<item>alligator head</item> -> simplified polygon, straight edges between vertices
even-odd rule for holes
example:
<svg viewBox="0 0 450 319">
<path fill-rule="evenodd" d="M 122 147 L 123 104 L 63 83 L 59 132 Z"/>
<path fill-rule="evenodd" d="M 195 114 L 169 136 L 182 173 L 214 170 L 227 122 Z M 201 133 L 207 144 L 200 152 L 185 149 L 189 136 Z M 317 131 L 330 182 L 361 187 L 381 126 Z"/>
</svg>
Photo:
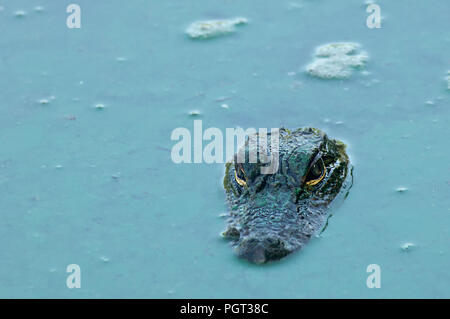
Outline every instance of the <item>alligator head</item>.
<svg viewBox="0 0 450 319">
<path fill-rule="evenodd" d="M 330 215 L 328 211 L 329 205 L 338 194 L 351 187 L 351 165 L 345 150 L 345 143 L 328 138 L 326 134 L 319 130 L 311 128 L 299 129 L 292 131 L 282 128 L 278 132 L 278 169 L 273 174 L 261 174 L 261 168 L 269 165 L 259 159 L 252 162 L 248 160 L 238 160 L 237 153 L 232 161 L 226 164 L 224 184 L 230 209 L 227 229 L 221 235 L 231 240 L 235 252 L 241 257 L 255 263 L 263 263 L 281 258 L 303 247 L 313 235 L 323 230 Z M 248 139 L 240 151 L 248 159 L 252 148 Z"/>
</svg>

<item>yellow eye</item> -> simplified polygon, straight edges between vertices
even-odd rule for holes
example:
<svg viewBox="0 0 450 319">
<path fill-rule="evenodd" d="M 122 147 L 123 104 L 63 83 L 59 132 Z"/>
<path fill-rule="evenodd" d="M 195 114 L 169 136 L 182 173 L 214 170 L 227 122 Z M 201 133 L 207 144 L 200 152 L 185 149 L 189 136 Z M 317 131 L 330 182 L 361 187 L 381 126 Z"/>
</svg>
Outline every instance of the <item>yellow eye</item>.
<svg viewBox="0 0 450 319">
<path fill-rule="evenodd" d="M 307 174 L 306 177 L 305 181 L 307 186 L 313 186 L 317 184 L 321 181 L 322 181 L 326 174 L 326 171 L 325 166 L 322 159 L 320 159 L 313 165 L 312 165 Z"/>
<path fill-rule="evenodd" d="M 243 187 L 246 186 L 247 186 L 245 175 L 245 173 L 242 167 L 242 166 L 237 167 L 236 165 L 235 170 L 235 179 L 238 184 Z M 243 174 L 242 178 L 238 176 L 238 171 Z"/>
</svg>

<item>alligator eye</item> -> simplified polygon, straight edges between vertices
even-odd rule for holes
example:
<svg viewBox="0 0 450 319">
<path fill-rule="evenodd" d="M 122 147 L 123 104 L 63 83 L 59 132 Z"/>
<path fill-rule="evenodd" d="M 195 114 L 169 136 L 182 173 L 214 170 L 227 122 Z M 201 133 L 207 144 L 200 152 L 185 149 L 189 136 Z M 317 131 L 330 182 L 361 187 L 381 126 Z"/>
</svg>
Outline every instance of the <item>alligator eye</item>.
<svg viewBox="0 0 450 319">
<path fill-rule="evenodd" d="M 326 171 L 325 166 L 323 161 L 320 157 L 316 162 L 316 163 L 311 166 L 306 176 L 305 181 L 305 182 L 307 186 L 312 186 L 317 184 L 321 181 L 322 181 L 325 176 Z"/>
<path fill-rule="evenodd" d="M 243 187 L 246 186 L 247 186 L 245 174 L 244 170 L 242 166 L 243 165 L 236 165 L 235 168 L 235 179 L 238 184 Z"/>
</svg>

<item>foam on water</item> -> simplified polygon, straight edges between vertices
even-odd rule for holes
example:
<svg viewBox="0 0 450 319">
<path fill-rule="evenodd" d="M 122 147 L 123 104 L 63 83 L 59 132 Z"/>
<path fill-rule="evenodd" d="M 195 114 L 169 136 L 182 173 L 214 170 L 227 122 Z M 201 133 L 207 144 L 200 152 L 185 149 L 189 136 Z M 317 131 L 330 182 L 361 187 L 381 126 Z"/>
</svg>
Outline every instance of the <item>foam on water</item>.
<svg viewBox="0 0 450 319">
<path fill-rule="evenodd" d="M 19 18 L 21 17 L 25 17 L 27 13 L 25 12 L 27 11 L 22 10 L 18 10 L 14 12 L 14 16 Z"/>
<path fill-rule="evenodd" d="M 349 42 L 347 43 L 332 43 L 321 46 L 316 49 L 314 62 L 306 66 L 306 69 L 309 74 L 313 76 L 325 79 L 342 79 L 350 77 L 356 68 L 360 68 L 364 67 L 366 62 L 368 59 L 368 55 L 364 52 L 357 54 L 357 50 L 359 49 L 359 44 Z"/>
<path fill-rule="evenodd" d="M 235 26 L 244 24 L 248 23 L 248 19 L 241 17 L 229 19 L 219 20 L 214 20 L 200 21 L 194 22 L 186 28 L 186 33 L 192 38 L 210 38 L 234 32 L 235 30 Z"/>
<path fill-rule="evenodd" d="M 98 110 L 102 110 L 106 108 L 106 107 L 105 105 L 101 103 L 98 103 L 94 105 L 94 108 Z"/>
</svg>

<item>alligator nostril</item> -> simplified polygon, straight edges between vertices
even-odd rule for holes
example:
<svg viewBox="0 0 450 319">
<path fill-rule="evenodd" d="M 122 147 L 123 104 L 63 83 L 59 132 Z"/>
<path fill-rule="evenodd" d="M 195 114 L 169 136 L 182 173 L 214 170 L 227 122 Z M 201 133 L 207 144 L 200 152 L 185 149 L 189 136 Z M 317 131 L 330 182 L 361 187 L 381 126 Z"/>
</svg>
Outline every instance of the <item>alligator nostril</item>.
<svg viewBox="0 0 450 319">
<path fill-rule="evenodd" d="M 261 239 L 249 238 L 245 239 L 238 244 L 236 248 L 236 251 L 239 256 L 248 260 L 251 262 L 260 264 L 272 260 L 276 260 L 281 258 L 285 256 L 291 252 L 287 250 L 283 241 L 276 237 L 268 237 Z"/>
<path fill-rule="evenodd" d="M 244 255 L 241 256 L 252 262 L 259 264 L 265 263 L 266 262 L 266 258 L 265 249 L 262 245 L 256 245 L 258 246 L 252 248 L 251 250 L 247 250 Z"/>
<path fill-rule="evenodd" d="M 265 248 L 262 242 L 256 239 L 252 238 L 247 238 L 240 242 L 238 246 L 236 247 L 236 251 L 239 256 L 252 262 L 260 264 L 266 262 L 265 252 Z"/>
<path fill-rule="evenodd" d="M 238 229 L 236 227 L 232 226 L 228 226 L 227 228 L 222 234 L 223 237 L 231 239 L 239 239 L 240 235 L 240 233 Z"/>
<path fill-rule="evenodd" d="M 237 251 L 238 255 L 243 258 L 246 259 L 251 262 L 258 264 L 262 264 L 266 262 L 266 255 L 264 247 L 261 245 L 256 245 L 256 246 L 244 248 L 238 248 Z"/>
</svg>

